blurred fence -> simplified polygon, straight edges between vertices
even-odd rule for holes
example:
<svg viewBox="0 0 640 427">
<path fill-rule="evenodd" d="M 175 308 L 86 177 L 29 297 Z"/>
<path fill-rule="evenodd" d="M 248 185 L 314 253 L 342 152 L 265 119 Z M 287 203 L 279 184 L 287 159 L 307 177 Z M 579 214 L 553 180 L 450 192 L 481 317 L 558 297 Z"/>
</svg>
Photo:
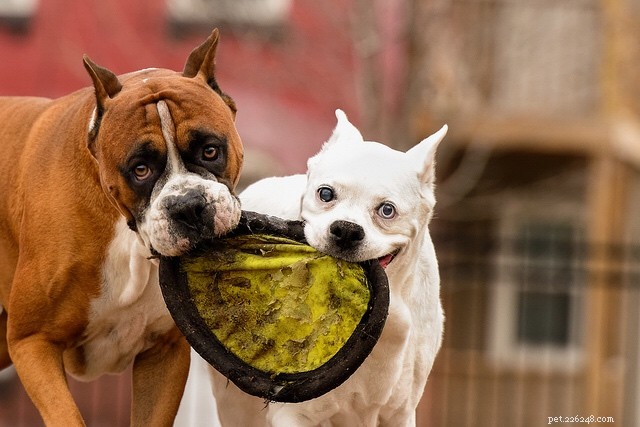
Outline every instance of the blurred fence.
<svg viewBox="0 0 640 427">
<path fill-rule="evenodd" d="M 539 426 L 556 423 L 564 425 L 640 425 L 638 386 L 640 304 L 640 246 L 628 245 L 593 244 L 582 238 L 568 235 L 561 230 L 539 230 L 516 236 L 499 236 L 490 232 L 490 227 L 480 226 L 470 231 L 435 234 L 434 239 L 439 256 L 446 320 L 444 344 L 428 383 L 426 397 L 419 414 L 422 426 Z"/>
</svg>

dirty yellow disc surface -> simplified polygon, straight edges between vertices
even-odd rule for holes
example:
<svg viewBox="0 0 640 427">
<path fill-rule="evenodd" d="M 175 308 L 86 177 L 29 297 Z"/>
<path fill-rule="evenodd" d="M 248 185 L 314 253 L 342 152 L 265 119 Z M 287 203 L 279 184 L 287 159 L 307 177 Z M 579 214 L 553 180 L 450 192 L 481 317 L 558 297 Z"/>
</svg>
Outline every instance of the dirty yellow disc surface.
<svg viewBox="0 0 640 427">
<path fill-rule="evenodd" d="M 193 300 L 202 318 L 220 342 L 230 351 L 251 366 L 269 373 L 287 373 L 306 372 L 320 367 L 336 354 L 352 334 L 367 310 L 370 294 L 363 268 L 358 264 L 333 259 L 304 244 L 282 237 L 260 234 L 239 236 L 225 240 L 218 250 L 207 252 L 186 261 L 183 265 Z"/>
</svg>

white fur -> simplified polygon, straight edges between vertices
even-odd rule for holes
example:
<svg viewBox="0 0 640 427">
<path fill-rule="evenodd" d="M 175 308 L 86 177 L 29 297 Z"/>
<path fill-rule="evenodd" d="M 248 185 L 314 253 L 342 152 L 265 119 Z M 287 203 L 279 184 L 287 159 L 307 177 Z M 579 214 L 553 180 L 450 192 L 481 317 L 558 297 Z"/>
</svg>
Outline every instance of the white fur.
<svg viewBox="0 0 640 427">
<path fill-rule="evenodd" d="M 261 213 L 278 217 L 285 219 L 299 219 L 302 201 L 303 191 L 306 186 L 307 179 L 305 174 L 300 174 L 284 177 L 274 177 L 266 178 L 256 183 L 251 185 L 241 193 L 241 203 L 242 209 L 259 211 Z M 277 203 L 273 202 L 277 199 Z"/>
<path fill-rule="evenodd" d="M 214 229 L 217 235 L 223 234 L 236 226 L 240 217 L 240 203 L 230 192 L 226 185 L 207 179 L 203 179 L 199 174 L 182 172 L 172 174 L 169 180 L 152 200 L 150 207 L 145 215 L 145 221 L 139 226 L 139 232 L 147 247 L 151 247 L 163 255 L 168 256 L 175 256 L 180 255 L 193 247 L 192 241 L 176 233 L 171 226 L 173 220 L 170 214 L 162 206 L 162 201 L 166 197 L 181 195 L 193 188 L 201 188 L 208 206 L 215 206 L 216 211 Z"/>
<path fill-rule="evenodd" d="M 167 163 L 166 168 L 169 173 L 187 173 L 186 169 L 181 160 L 176 146 L 175 135 L 175 127 L 166 101 L 160 101 L 156 104 L 161 124 L 161 131 L 166 144 L 167 152 Z"/>
<path fill-rule="evenodd" d="M 88 126 L 87 132 L 90 133 L 94 128 L 97 116 L 97 107 L 95 107 L 92 112 Z"/>
<path fill-rule="evenodd" d="M 165 306 L 158 283 L 158 266 L 147 258 L 152 254 L 141 243 L 136 233 L 129 229 L 125 220 L 121 219 L 116 225 L 113 239 L 107 251 L 107 256 L 103 265 L 103 281 L 101 295 L 91 303 L 88 325 L 82 338 L 81 344 L 86 367 L 83 372 L 71 372 L 74 377 L 89 381 L 106 372 L 115 373 L 123 371 L 139 353 L 150 347 L 156 337 L 173 327 L 173 322 Z"/>
<path fill-rule="evenodd" d="M 318 154 L 309 160 L 307 178 L 301 175 L 263 180 L 249 187 L 240 195 L 244 209 L 305 221 L 305 235 L 310 244 L 327 253 L 334 252 L 329 236 L 329 226 L 336 220 L 351 221 L 363 227 L 366 235 L 352 257 L 357 260 L 374 259 L 399 251 L 386 270 L 390 285 L 390 303 L 389 314 L 381 338 L 370 355 L 361 366 L 345 383 L 321 397 L 298 404 L 271 403 L 266 407 L 260 399 L 245 394 L 212 369 L 212 381 L 222 426 L 271 426 L 284 427 L 328 425 L 351 426 L 415 426 L 415 409 L 421 397 L 428 375 L 441 344 L 444 318 L 439 296 L 439 277 L 435 252 L 428 231 L 428 225 L 434 206 L 434 159 L 436 147 L 447 131 L 446 126 L 404 154 L 378 143 L 365 141 L 343 112 L 337 109 L 338 124 L 331 137 Z M 395 205 L 398 214 L 392 219 L 384 219 L 378 213 L 379 206 L 386 202 Z M 335 192 L 335 200 L 324 202 L 319 199 L 317 189 L 322 186 L 330 186 Z"/>
</svg>

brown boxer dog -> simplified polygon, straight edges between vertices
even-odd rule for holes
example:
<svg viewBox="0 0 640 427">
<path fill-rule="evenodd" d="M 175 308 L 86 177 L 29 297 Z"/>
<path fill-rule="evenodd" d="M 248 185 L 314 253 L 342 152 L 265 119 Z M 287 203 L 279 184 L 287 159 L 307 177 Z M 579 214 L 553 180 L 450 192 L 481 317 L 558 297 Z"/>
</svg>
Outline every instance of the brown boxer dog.
<svg viewBox="0 0 640 427">
<path fill-rule="evenodd" d="M 234 191 L 243 159 L 242 145 L 234 124 L 236 110 L 232 100 L 220 90 L 214 75 L 218 30 L 214 30 L 211 36 L 190 54 L 182 73 L 161 69 L 149 69 L 118 76 L 85 57 L 84 64 L 94 85 L 56 100 L 22 97 L 0 97 L 0 337 L 0 369 L 13 362 L 24 387 L 48 426 L 85 425 L 68 387 L 64 371 L 81 380 L 91 380 L 103 374 L 121 372 L 133 361 L 132 426 L 171 426 L 183 392 L 189 365 L 189 347 L 172 322 L 159 290 L 157 265 L 151 254 L 180 255 L 204 238 L 217 236 L 233 228 L 239 220 L 240 208 Z"/>
</svg>

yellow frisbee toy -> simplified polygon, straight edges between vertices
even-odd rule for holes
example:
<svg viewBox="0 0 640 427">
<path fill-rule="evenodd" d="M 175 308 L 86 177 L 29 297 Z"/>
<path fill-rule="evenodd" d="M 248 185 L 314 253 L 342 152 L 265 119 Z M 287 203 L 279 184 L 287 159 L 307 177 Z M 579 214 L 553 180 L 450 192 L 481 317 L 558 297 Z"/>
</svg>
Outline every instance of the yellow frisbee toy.
<svg viewBox="0 0 640 427">
<path fill-rule="evenodd" d="M 353 263 L 322 254 L 305 243 L 302 222 L 284 220 L 251 212 L 243 212 L 239 226 L 227 236 L 206 242 L 182 257 L 162 257 L 160 261 L 160 283 L 165 302 L 178 327 L 195 350 L 209 363 L 245 392 L 271 401 L 300 402 L 317 397 L 338 386 L 354 372 L 371 352 L 381 333 L 388 312 L 389 294 L 387 277 L 377 261 Z"/>
</svg>

